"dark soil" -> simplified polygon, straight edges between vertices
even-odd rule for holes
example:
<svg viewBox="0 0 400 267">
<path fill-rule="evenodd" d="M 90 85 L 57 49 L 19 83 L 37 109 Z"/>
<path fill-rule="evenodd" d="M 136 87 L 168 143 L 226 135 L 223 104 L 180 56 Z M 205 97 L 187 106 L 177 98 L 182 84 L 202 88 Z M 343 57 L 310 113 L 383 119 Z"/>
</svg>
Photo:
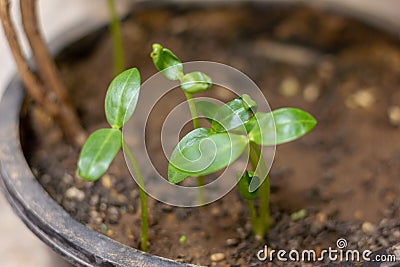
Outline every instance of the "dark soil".
<svg viewBox="0 0 400 267">
<path fill-rule="evenodd" d="M 337 238 L 346 238 L 350 248 L 375 250 L 400 241 L 400 131 L 395 119 L 390 120 L 388 114 L 390 107 L 400 105 L 400 45 L 394 38 L 361 24 L 335 15 L 323 13 L 306 8 L 288 9 L 265 7 L 240 6 L 231 8 L 199 9 L 168 8 L 138 11 L 124 22 L 123 28 L 128 66 L 138 66 L 144 80 L 156 72 L 149 55 L 152 42 L 158 42 L 176 52 L 183 61 L 208 60 L 228 64 L 248 74 L 262 89 L 273 109 L 285 106 L 302 108 L 314 115 L 319 123 L 314 131 L 298 141 L 278 147 L 271 173 L 272 195 L 270 200 L 274 225 L 261 245 L 252 237 L 247 209 L 235 189 L 222 199 L 203 208 L 175 208 L 150 199 L 150 253 L 189 263 L 217 266 L 263 266 L 255 254 L 266 244 L 273 249 L 317 249 L 336 247 Z M 25 153 L 34 172 L 49 194 L 80 222 L 129 246 L 138 247 L 140 224 L 140 209 L 137 187 L 126 168 L 122 155 L 114 162 L 106 175 L 94 183 L 85 182 L 76 177 L 75 172 L 79 150 L 65 142 L 61 132 L 51 119 L 36 105 L 26 105 L 23 114 L 24 126 L 21 130 L 24 140 Z M 85 50 L 76 47 L 61 55 L 61 69 L 85 128 L 90 132 L 106 125 L 103 107 L 105 92 L 112 77 L 111 41 L 106 32 L 91 39 Z M 303 208 L 308 214 L 298 221 L 292 221 L 290 215 Z M 214 253 L 223 253 L 226 259 L 213 263 L 209 257 Z M 275 263 L 267 265 L 303 266 L 307 263 Z M 152 151 L 157 159 L 161 151 L 157 148 Z M 165 169 L 167 163 L 162 158 L 160 168 Z M 186 236 L 186 242 L 178 242 L 182 235 Z M 225 101 L 226 95 L 217 95 Z"/>
</svg>

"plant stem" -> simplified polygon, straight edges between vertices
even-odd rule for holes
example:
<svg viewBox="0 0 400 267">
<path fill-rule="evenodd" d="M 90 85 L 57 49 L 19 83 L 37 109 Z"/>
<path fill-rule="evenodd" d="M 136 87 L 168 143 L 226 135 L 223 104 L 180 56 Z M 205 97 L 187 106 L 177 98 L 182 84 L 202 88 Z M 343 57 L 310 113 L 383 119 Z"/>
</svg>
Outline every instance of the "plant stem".
<svg viewBox="0 0 400 267">
<path fill-rule="evenodd" d="M 145 191 L 144 190 L 144 181 L 140 170 L 136 160 L 134 157 L 125 141 L 123 139 L 123 147 L 130 162 L 132 166 L 134 172 L 136 176 L 139 187 L 139 193 L 141 205 L 141 241 L 140 245 L 142 251 L 147 251 L 148 235 L 148 217 L 147 200 L 147 196 Z"/>
<path fill-rule="evenodd" d="M 196 129 L 200 127 L 197 111 L 194 100 L 193 101 L 192 94 L 185 92 L 184 92 L 187 100 L 192 119 L 193 123 L 193 128 Z M 204 192 L 202 188 L 200 187 L 204 186 L 204 176 L 198 176 L 197 179 L 197 183 L 199 187 L 198 192 L 198 200 L 200 204 L 203 204 L 205 201 L 204 196 Z"/>
<path fill-rule="evenodd" d="M 200 127 L 198 118 L 197 111 L 194 101 L 192 98 L 192 94 L 185 92 L 184 91 L 189 107 L 193 122 L 193 126 L 195 130 L 196 129 Z"/>
<path fill-rule="evenodd" d="M 246 202 L 247 206 L 249 209 L 250 217 L 252 225 L 253 224 L 257 221 L 257 216 L 256 207 L 255 209 L 254 204 L 252 200 L 246 199 Z"/>
<path fill-rule="evenodd" d="M 117 75 L 123 71 L 125 67 L 124 60 L 124 52 L 122 39 L 120 27 L 119 19 L 115 4 L 115 0 L 107 0 L 107 4 L 110 18 L 111 19 L 110 28 L 113 46 L 113 52 L 114 70 L 114 74 Z"/>
<path fill-rule="evenodd" d="M 260 178 L 263 181 L 258 190 L 259 204 L 259 216 L 255 225 L 253 223 L 253 231 L 255 234 L 257 239 L 264 239 L 265 231 L 269 229 L 270 225 L 270 212 L 269 208 L 270 190 L 270 183 L 268 175 L 268 170 L 265 161 L 260 148 L 256 143 L 250 142 L 250 150 L 249 159 L 253 169 Z"/>
</svg>

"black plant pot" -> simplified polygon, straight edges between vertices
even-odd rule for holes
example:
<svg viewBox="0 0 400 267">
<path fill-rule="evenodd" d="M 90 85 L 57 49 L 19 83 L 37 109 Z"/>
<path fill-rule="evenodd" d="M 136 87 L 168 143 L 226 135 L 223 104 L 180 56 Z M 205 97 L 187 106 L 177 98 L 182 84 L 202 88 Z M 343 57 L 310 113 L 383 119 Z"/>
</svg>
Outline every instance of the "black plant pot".
<svg viewBox="0 0 400 267">
<path fill-rule="evenodd" d="M 20 110 L 24 97 L 24 89 L 21 81 L 15 77 L 8 86 L 0 103 L 0 159 L 1 183 L 5 195 L 16 213 L 33 233 L 37 235 L 40 239 L 74 265 L 79 266 L 192 266 L 152 255 L 124 245 L 88 228 L 74 219 L 57 204 L 47 193 L 38 182 L 28 165 L 23 153 L 20 142 L 19 129 Z M 86 45 L 94 40 L 106 29 L 104 27 L 89 37 L 74 43 L 73 46 Z M 389 251 L 387 247 L 376 252 L 378 254 L 386 254 L 394 249 L 400 250 L 400 244 Z M 380 22 L 375 26 L 383 26 L 384 17 L 377 20 L 375 16 L 371 22 Z M 399 28 L 392 25 L 387 25 L 387 30 L 398 32 Z M 366 264 L 362 266 L 380 266 Z M 199 0 L 196 4 L 201 4 Z"/>
</svg>

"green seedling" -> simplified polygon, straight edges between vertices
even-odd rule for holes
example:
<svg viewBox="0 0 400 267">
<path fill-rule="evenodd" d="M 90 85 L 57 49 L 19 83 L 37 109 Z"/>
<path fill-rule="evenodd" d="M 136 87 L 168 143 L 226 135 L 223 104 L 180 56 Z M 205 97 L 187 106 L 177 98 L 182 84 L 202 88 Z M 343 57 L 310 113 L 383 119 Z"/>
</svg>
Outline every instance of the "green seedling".
<svg viewBox="0 0 400 267">
<path fill-rule="evenodd" d="M 151 57 L 155 66 L 167 79 L 180 81 L 180 86 L 186 97 L 192 118 L 194 129 L 198 129 L 200 126 L 195 103 L 193 100 L 193 94 L 205 91 L 212 87 L 212 81 L 210 77 L 199 71 L 197 71 L 185 74 L 183 69 L 183 65 L 181 61 L 173 52 L 168 49 L 163 47 L 159 44 L 154 44 L 153 43 Z M 199 188 L 199 202 L 204 204 L 204 196 L 201 188 Z M 204 178 L 202 175 L 198 175 L 198 185 L 200 186 L 204 185 Z"/>
<path fill-rule="evenodd" d="M 104 128 L 97 130 L 90 135 L 82 147 L 78 161 L 78 167 L 77 174 L 82 178 L 89 181 L 96 181 L 105 173 L 114 159 L 120 149 L 123 148 L 131 165 L 139 184 L 141 207 L 141 250 L 147 251 L 148 229 L 147 196 L 144 190 L 144 184 L 142 175 L 135 159 L 129 148 L 123 138 L 121 129 L 125 123 L 129 120 L 135 110 L 138 99 L 140 87 L 140 73 L 136 68 L 132 68 L 121 73 L 112 81 L 108 89 L 105 100 L 105 112 L 110 128 Z"/>
<path fill-rule="evenodd" d="M 211 89 L 211 79 L 205 74 L 183 74 L 183 66 L 180 60 L 169 50 L 156 43 L 153 47 L 152 58 L 158 70 L 162 71 L 165 77 L 172 80 L 177 80 L 181 81 L 181 87 L 187 96 L 192 114 L 195 129 L 182 138 L 173 151 L 168 166 L 168 180 L 174 184 L 181 182 L 189 177 L 201 177 L 223 169 L 238 159 L 242 154 L 247 153 L 251 168 L 238 176 L 238 190 L 240 195 L 246 202 L 248 206 L 254 234 L 258 239 L 262 239 L 270 226 L 270 213 L 269 209 L 270 185 L 267 167 L 261 151 L 261 146 L 271 146 L 285 143 L 297 139 L 312 130 L 316 124 L 316 120 L 308 113 L 296 108 L 281 108 L 268 113 L 262 112 L 257 112 L 257 103 L 250 96 L 245 94 L 221 106 L 209 101 L 195 101 L 191 98 L 191 94 Z M 199 128 L 197 117 L 197 111 L 207 118 L 211 125 L 207 128 Z M 255 204 L 258 199 L 258 210 Z M 186 81 L 190 81 L 187 85 L 183 84 Z M 189 75 L 191 78 L 183 79 Z"/>
</svg>

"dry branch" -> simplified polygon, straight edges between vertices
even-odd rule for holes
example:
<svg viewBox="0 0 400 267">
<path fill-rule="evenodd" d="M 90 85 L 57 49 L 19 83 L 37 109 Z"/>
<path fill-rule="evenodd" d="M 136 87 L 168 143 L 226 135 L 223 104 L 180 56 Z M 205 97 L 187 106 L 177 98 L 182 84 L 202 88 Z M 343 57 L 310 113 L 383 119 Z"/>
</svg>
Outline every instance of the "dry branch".
<svg viewBox="0 0 400 267">
<path fill-rule="evenodd" d="M 66 89 L 61 81 L 56 65 L 47 49 L 46 45 L 39 29 L 36 10 L 36 0 L 26 0 L 20 1 L 21 16 L 25 33 L 30 44 L 34 59 L 36 63 L 41 80 L 32 72 L 22 52 L 10 14 L 10 0 L 0 0 L 0 16 L 7 39 L 19 72 L 29 95 L 49 113 L 59 124 L 67 137 L 77 145 L 83 144 L 86 135 L 80 124 L 79 120 L 74 109 L 69 100 Z"/>
</svg>

